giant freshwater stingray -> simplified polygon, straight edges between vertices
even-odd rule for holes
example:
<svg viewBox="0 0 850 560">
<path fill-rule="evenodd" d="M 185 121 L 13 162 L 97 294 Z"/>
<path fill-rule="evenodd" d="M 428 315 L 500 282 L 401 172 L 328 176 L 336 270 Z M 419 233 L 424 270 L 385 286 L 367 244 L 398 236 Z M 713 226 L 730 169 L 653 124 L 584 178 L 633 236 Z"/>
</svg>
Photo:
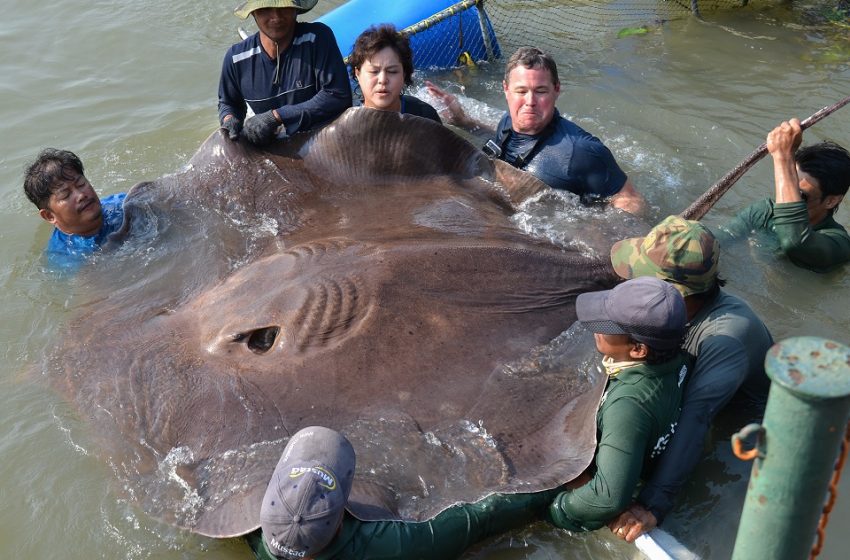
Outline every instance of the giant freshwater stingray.
<svg viewBox="0 0 850 560">
<path fill-rule="evenodd" d="M 289 435 L 308 425 L 325 425 L 349 436 L 359 456 L 350 510 L 358 518 L 423 520 L 460 501 L 473 501 L 494 492 L 527 492 L 551 488 L 576 478 L 591 462 L 595 446 L 595 414 L 604 386 L 591 337 L 575 324 L 574 300 L 579 293 L 612 287 L 617 281 L 603 253 L 615 234 L 603 231 L 598 252 L 554 243 L 525 232 L 512 217 L 522 202 L 549 189 L 531 176 L 488 158 L 449 129 L 420 118 L 366 109 L 352 109 L 322 131 L 292 139 L 266 152 L 214 133 L 180 172 L 134 187 L 128 195 L 122 245 L 98 257 L 78 278 L 80 290 L 94 295 L 81 304 L 47 363 L 46 373 L 91 428 L 91 444 L 109 461 L 127 495 L 151 516 L 204 535 L 227 538 L 258 528 L 261 497 Z M 578 222 L 572 227 L 585 245 L 605 220 L 590 227 Z"/>
</svg>

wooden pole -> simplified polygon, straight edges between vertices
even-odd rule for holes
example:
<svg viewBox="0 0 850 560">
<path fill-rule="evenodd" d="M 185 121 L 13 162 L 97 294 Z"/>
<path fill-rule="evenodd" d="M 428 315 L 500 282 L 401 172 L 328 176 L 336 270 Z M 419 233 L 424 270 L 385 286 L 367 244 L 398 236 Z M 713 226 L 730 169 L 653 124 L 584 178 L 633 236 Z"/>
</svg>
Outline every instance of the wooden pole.
<svg viewBox="0 0 850 560">
<path fill-rule="evenodd" d="M 766 144 L 762 143 L 753 153 L 731 170 L 679 215 L 688 220 L 701 220 L 713 206 L 751 167 L 768 153 Z M 834 104 L 820 110 L 801 122 L 801 127 L 803 131 L 839 109 L 850 103 L 850 95 Z"/>
</svg>

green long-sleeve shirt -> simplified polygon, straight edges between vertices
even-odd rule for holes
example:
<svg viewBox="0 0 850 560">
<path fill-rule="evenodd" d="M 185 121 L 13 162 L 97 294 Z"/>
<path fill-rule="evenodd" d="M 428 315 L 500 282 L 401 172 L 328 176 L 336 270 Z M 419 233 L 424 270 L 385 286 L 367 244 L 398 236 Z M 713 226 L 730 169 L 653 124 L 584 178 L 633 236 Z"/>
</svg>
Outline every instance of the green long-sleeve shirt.
<svg viewBox="0 0 850 560">
<path fill-rule="evenodd" d="M 445 510 L 428 522 L 383 521 L 363 522 L 346 513 L 339 533 L 322 552 L 314 556 L 314 560 L 450 560 L 458 557 L 471 545 L 487 537 L 501 533 L 542 517 L 546 507 L 557 493 L 557 489 L 530 494 L 495 494 L 471 504 L 458 504 Z M 278 560 L 266 549 L 259 530 L 245 536 L 258 560 Z"/>
<path fill-rule="evenodd" d="M 594 460 L 595 473 L 589 482 L 577 488 L 559 493 L 549 508 L 550 519 L 556 526 L 573 531 L 595 530 L 603 526 L 628 506 L 641 476 L 649 472 L 651 465 L 664 449 L 672 436 L 678 415 L 682 382 L 687 371 L 686 359 L 681 355 L 662 364 L 654 365 L 642 364 L 625 370 L 610 380 L 597 415 L 597 427 L 599 442 Z"/>
<path fill-rule="evenodd" d="M 812 227 L 809 223 L 806 202 L 774 203 L 773 199 L 765 199 L 752 204 L 740 212 L 717 233 L 721 246 L 737 238 L 745 237 L 754 231 L 766 231 L 773 232 L 780 249 L 795 265 L 818 272 L 825 272 L 850 261 L 850 235 L 831 215 Z"/>
</svg>

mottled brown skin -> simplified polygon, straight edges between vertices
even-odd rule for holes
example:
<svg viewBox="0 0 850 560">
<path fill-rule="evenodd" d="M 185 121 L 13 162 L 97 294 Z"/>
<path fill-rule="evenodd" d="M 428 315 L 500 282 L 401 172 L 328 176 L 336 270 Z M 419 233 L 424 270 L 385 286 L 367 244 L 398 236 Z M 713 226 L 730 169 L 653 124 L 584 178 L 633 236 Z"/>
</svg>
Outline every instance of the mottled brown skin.
<svg viewBox="0 0 850 560">
<path fill-rule="evenodd" d="M 574 303 L 577 293 L 610 287 L 617 281 L 606 262 L 529 237 L 510 221 L 515 205 L 544 187 L 529 175 L 492 162 L 447 129 L 423 119 L 368 109 L 352 109 L 323 131 L 265 152 L 212 135 L 181 172 L 135 187 L 128 196 L 123 246 L 82 273 L 79 281 L 94 294 L 71 323 L 47 367 L 52 382 L 67 395 L 96 434 L 95 442 L 143 509 L 153 516 L 208 536 L 239 536 L 257 527 L 261 496 L 287 437 L 306 425 L 321 424 L 347 433 L 358 451 L 358 472 L 350 509 L 361 518 L 427 519 L 458 500 L 474 500 L 491 491 L 527 491 L 553 487 L 577 476 L 591 461 L 595 444 L 595 415 L 604 379 L 577 363 L 592 353 L 592 344 L 551 342 L 575 322 Z"/>
</svg>

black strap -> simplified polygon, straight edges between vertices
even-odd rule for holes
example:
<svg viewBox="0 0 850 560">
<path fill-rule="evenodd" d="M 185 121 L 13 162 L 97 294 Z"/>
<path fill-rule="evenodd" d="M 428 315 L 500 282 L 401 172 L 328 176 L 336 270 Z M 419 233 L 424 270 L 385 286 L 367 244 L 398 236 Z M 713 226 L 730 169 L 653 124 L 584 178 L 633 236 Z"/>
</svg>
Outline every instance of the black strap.
<svg viewBox="0 0 850 560">
<path fill-rule="evenodd" d="M 495 159 L 500 159 L 504 151 L 504 147 L 512 131 L 512 122 L 509 115 L 503 119 L 504 125 L 496 131 L 495 139 L 491 139 L 482 147 L 482 151 L 488 156 Z M 555 132 L 556 122 L 560 114 L 556 109 L 553 117 L 542 132 L 535 139 L 533 143 L 515 158 L 514 167 L 520 168 L 525 165 L 542 141 L 550 136 Z"/>
</svg>

